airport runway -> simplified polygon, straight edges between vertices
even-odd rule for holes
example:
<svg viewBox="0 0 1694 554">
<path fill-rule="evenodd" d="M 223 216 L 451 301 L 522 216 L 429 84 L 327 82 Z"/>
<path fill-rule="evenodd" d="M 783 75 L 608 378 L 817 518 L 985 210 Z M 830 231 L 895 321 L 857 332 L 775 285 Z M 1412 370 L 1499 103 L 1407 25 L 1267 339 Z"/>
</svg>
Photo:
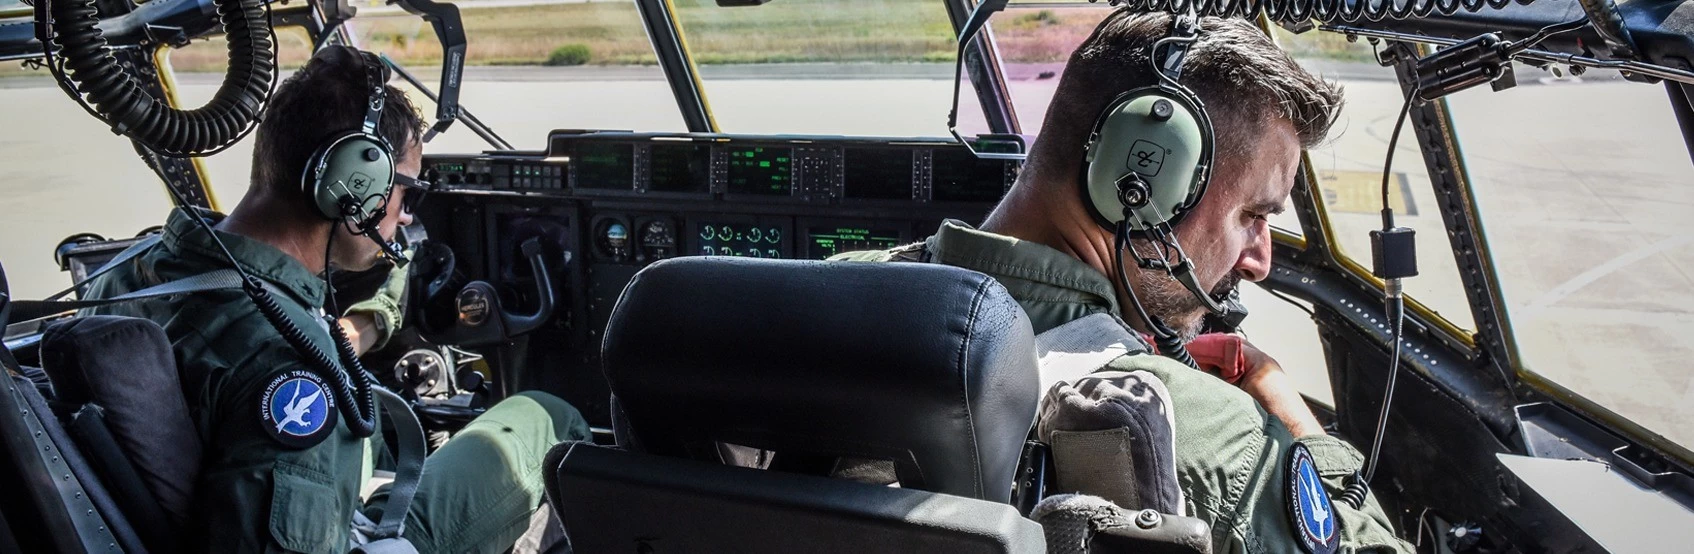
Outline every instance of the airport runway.
<svg viewBox="0 0 1694 554">
<path fill-rule="evenodd" d="M 1661 87 L 1591 79 L 1585 83 L 1530 81 L 1508 92 L 1466 91 L 1451 103 L 1522 353 L 1530 367 L 1686 445 L 1694 445 L 1694 373 L 1686 369 L 1694 347 L 1694 234 L 1685 223 L 1694 211 L 1694 173 Z M 160 186 L 133 153 L 129 143 L 99 126 L 55 88 L 27 79 L 0 79 L 0 193 L 6 200 L 0 255 L 18 297 L 38 298 L 69 284 L 51 261 L 51 247 L 69 234 L 88 231 L 121 238 L 163 221 L 168 204 Z M 952 84 L 928 64 L 884 70 L 838 71 L 835 79 L 815 67 L 724 68 L 706 79 L 706 92 L 721 127 L 729 132 L 946 136 L 944 122 Z M 462 102 L 520 148 L 539 149 L 550 128 L 587 128 L 680 131 L 683 126 L 668 88 L 654 68 L 584 69 L 472 68 Z M 1311 151 L 1315 169 L 1341 176 L 1329 185 L 1332 216 L 1344 252 L 1369 263 L 1367 232 L 1379 223 L 1369 193 L 1381 168 L 1400 98 L 1397 85 L 1368 70 L 1327 71 L 1343 81 L 1349 102 L 1330 144 Z M 1408 292 L 1463 327 L 1474 326 L 1421 157 L 1409 129 L 1402 136 L 1393 171 L 1405 174 L 1411 209 L 1398 222 L 1418 229 L 1421 274 L 1407 282 Z M 1249 286 L 1248 337 L 1284 362 L 1314 397 L 1329 398 L 1316 334 L 1303 313 Z M 225 210 L 245 189 L 250 144 L 242 144 L 206 162 Z M 1026 133 L 1035 131 L 1055 80 L 1017 79 L 1011 85 Z M 487 146 L 461 127 L 428 146 L 430 152 L 474 152 Z M 186 103 L 197 106 L 212 95 L 217 77 L 187 76 L 181 89 Z M 963 116 L 966 131 L 983 130 L 968 91 Z M 1297 226 L 1291 213 L 1278 223 Z"/>
</svg>

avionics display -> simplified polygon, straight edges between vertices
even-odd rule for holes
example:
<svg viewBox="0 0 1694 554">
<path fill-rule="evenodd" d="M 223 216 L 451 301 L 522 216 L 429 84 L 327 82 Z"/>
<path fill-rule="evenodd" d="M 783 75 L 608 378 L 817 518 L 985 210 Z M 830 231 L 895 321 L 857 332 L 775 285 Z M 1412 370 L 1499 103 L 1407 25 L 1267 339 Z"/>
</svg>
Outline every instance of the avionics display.
<svg viewBox="0 0 1694 554">
<path fill-rule="evenodd" d="M 648 190 L 654 192 L 705 193 L 709 192 L 710 176 L 710 152 L 710 145 L 677 144 L 654 144 L 650 149 L 650 169 Z"/>
<path fill-rule="evenodd" d="M 697 254 L 770 258 L 785 258 L 786 234 L 781 226 L 740 222 L 701 222 L 696 230 L 696 236 L 699 240 L 699 249 Z"/>
<path fill-rule="evenodd" d="M 726 149 L 728 193 L 735 194 L 790 196 L 792 188 L 792 149 L 772 147 L 730 147 Z"/>
<path fill-rule="evenodd" d="M 590 142 L 583 142 L 575 145 L 575 152 L 570 162 L 572 171 L 575 176 L 574 187 L 581 189 L 614 190 L 634 190 L 634 145 Z"/>
<path fill-rule="evenodd" d="M 913 196 L 913 158 L 910 151 L 904 150 L 847 148 L 844 153 L 844 197 L 850 199 L 887 200 L 911 200 Z"/>
<path fill-rule="evenodd" d="M 815 259 L 824 259 L 839 253 L 872 250 L 883 250 L 902 245 L 905 241 L 900 232 L 889 230 L 850 226 L 810 226 L 808 230 L 808 257 Z"/>
<path fill-rule="evenodd" d="M 968 151 L 960 149 L 936 149 L 932 157 L 932 200 L 938 202 L 996 202 L 1002 197 L 1005 185 L 1005 161 L 989 159 L 978 159 Z"/>
</svg>

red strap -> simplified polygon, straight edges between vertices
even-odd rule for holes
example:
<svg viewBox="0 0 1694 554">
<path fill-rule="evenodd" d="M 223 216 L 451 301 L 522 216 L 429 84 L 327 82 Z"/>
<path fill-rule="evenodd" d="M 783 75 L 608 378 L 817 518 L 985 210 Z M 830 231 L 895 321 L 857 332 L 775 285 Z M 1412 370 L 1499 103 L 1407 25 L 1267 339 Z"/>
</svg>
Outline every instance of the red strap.
<svg viewBox="0 0 1694 554">
<path fill-rule="evenodd" d="M 1202 369 L 1212 372 L 1227 382 L 1234 384 L 1244 376 L 1248 369 L 1244 354 L 1243 341 L 1239 335 L 1218 333 L 1200 335 L 1187 344 L 1187 349 L 1196 362 Z"/>
</svg>

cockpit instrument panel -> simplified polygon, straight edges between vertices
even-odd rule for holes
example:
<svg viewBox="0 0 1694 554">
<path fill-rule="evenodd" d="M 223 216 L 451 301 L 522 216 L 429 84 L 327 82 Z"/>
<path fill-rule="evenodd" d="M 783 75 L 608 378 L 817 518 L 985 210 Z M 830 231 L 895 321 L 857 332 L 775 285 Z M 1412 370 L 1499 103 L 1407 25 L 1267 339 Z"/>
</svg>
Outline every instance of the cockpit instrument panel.
<svg viewBox="0 0 1694 554">
<path fill-rule="evenodd" d="M 711 146 L 707 144 L 679 143 L 675 144 L 656 143 L 648 147 L 648 162 L 645 175 L 646 191 L 657 193 L 676 193 L 705 195 L 710 192 L 711 178 Z"/>
<path fill-rule="evenodd" d="M 516 245 L 530 237 L 544 237 L 559 308 L 554 322 L 535 331 L 500 359 L 527 369 L 513 378 L 517 387 L 559 391 L 598 426 L 605 426 L 607 390 L 598 360 L 602 332 L 624 286 L 645 265 L 676 256 L 718 256 L 822 259 L 844 252 L 887 249 L 924 239 L 946 218 L 978 224 L 1018 176 L 1019 160 L 981 159 L 950 139 L 933 139 L 555 131 L 545 151 L 503 151 L 469 155 L 426 155 L 425 168 L 433 172 L 441 194 L 430 194 L 419 215 L 432 238 L 450 245 L 467 274 L 490 280 L 519 307 L 527 306 L 523 291 L 533 288 L 528 266 L 516 253 Z"/>
<path fill-rule="evenodd" d="M 917 197 L 915 183 L 921 182 L 924 178 L 918 154 L 904 149 L 864 148 L 845 148 L 844 154 L 843 198 L 854 200 L 875 200 L 910 201 Z"/>
<path fill-rule="evenodd" d="M 814 259 L 825 259 L 840 253 L 871 250 L 885 250 L 911 242 L 909 235 L 897 229 L 887 228 L 877 228 L 871 225 L 840 223 L 838 224 L 812 224 L 807 226 L 806 257 Z"/>
<path fill-rule="evenodd" d="M 475 156 L 429 156 L 431 166 L 447 189 L 507 191 L 562 195 L 693 198 L 721 200 L 842 205 L 956 203 L 991 203 L 998 200 L 1016 177 L 1020 161 L 979 158 L 949 139 L 889 139 L 841 137 L 556 132 L 545 152 L 501 152 Z"/>
<path fill-rule="evenodd" d="M 786 219 L 749 217 L 731 218 L 727 217 L 700 218 L 693 223 L 700 247 L 696 254 L 709 255 L 766 258 L 790 258 L 791 233 Z"/>
<path fill-rule="evenodd" d="M 580 189 L 631 190 L 635 182 L 635 173 L 634 146 L 629 144 L 607 143 L 590 143 L 577 144 L 569 159 L 572 187 Z"/>
<path fill-rule="evenodd" d="M 791 196 L 794 182 L 793 152 L 791 148 L 752 146 L 733 146 L 724 149 L 724 159 L 721 172 L 725 181 L 727 194 L 745 194 L 769 196 Z"/>
</svg>

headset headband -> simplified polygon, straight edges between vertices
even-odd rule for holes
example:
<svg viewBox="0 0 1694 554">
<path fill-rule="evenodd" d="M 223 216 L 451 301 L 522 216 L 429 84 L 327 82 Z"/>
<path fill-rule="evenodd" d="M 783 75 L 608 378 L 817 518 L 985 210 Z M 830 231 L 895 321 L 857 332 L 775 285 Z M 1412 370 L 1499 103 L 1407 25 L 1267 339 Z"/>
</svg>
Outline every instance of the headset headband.
<svg viewBox="0 0 1694 554">
<path fill-rule="evenodd" d="M 361 130 L 365 134 L 375 136 L 380 139 L 379 126 L 382 114 L 386 101 L 385 87 L 386 79 L 385 68 L 382 62 L 372 53 L 356 50 L 365 68 L 367 86 L 371 89 L 369 99 Z"/>
</svg>

